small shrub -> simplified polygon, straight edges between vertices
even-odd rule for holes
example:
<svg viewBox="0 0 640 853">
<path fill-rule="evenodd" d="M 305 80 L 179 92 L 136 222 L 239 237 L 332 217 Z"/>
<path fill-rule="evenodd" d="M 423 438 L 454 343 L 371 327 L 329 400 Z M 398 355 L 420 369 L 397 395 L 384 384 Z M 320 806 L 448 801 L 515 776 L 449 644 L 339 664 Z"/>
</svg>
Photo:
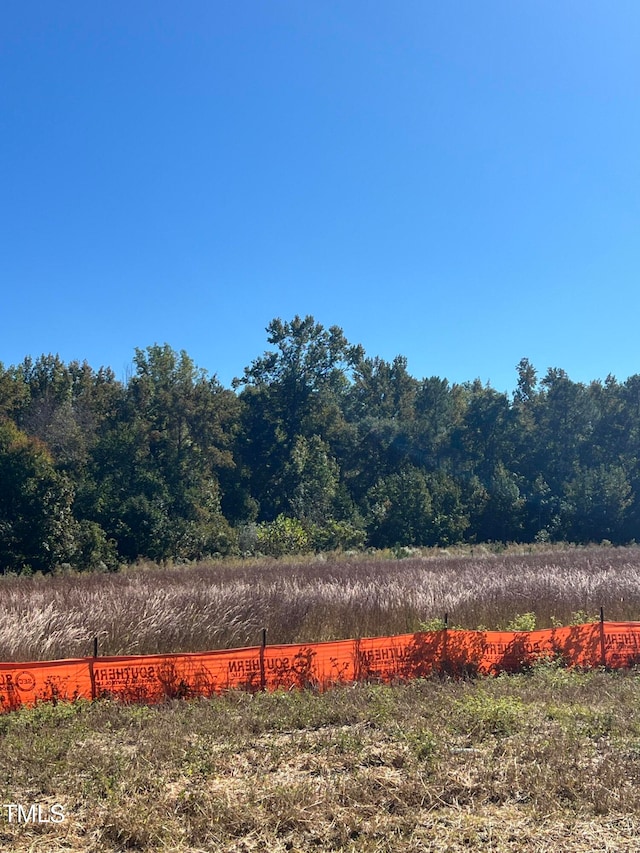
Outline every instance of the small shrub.
<svg viewBox="0 0 640 853">
<path fill-rule="evenodd" d="M 526 632 L 535 630 L 536 626 L 536 615 L 532 612 L 528 612 L 523 614 L 516 614 L 514 618 L 509 622 L 508 622 L 505 630 L 518 632 L 521 631 Z"/>
<path fill-rule="evenodd" d="M 419 622 L 419 631 L 424 632 L 435 632 L 443 630 L 447 627 L 442 617 L 432 617 L 431 619 L 424 621 Z"/>
<path fill-rule="evenodd" d="M 597 740 L 610 735 L 614 725 L 614 717 L 612 711 L 603 711 L 582 705 L 553 705 L 548 708 L 547 714 L 548 718 L 558 722 L 565 731 L 574 733 L 591 739 Z"/>
<path fill-rule="evenodd" d="M 584 610 L 581 609 L 572 613 L 570 618 L 569 625 L 572 626 L 576 626 L 584 624 L 588 624 L 598 622 L 600 618 L 598 615 L 590 615 Z"/>
<path fill-rule="evenodd" d="M 416 731 L 410 732 L 406 738 L 413 752 L 418 760 L 424 762 L 431 764 L 434 760 L 437 753 L 437 740 L 433 733 L 428 729 L 421 728 Z"/>
<path fill-rule="evenodd" d="M 522 726 L 524 715 L 524 706 L 520 698 L 507 696 L 503 697 L 493 697 L 481 691 L 475 694 L 466 697 L 457 704 L 460 714 L 459 722 L 461 730 L 480 739 L 485 736 L 492 735 L 498 737 L 505 737 L 515 734 Z"/>
</svg>

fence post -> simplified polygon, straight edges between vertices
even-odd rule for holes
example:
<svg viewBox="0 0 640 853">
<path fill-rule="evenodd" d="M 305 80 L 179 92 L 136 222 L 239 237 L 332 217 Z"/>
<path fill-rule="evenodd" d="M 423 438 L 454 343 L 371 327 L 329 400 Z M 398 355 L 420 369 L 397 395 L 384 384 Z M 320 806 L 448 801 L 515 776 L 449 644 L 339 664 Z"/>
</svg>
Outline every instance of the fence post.
<svg viewBox="0 0 640 853">
<path fill-rule="evenodd" d="M 441 672 L 447 672 L 448 668 L 448 647 L 448 614 L 446 611 L 444 615 L 443 626 L 443 644 L 442 657 Z"/>
<path fill-rule="evenodd" d="M 261 644 L 259 652 L 260 672 L 260 682 L 261 690 L 263 693 L 266 689 L 265 657 L 266 639 L 266 628 L 262 628 L 262 635 Z"/>
<path fill-rule="evenodd" d="M 97 695 L 95 679 L 94 661 L 98 656 L 98 636 L 94 636 L 93 643 L 93 658 L 89 660 L 89 671 L 91 686 L 91 698 L 93 702 L 96 698 L 96 694 Z"/>
<path fill-rule="evenodd" d="M 604 618 L 604 609 L 601 605 L 600 610 L 600 635 L 601 657 L 601 666 L 606 669 L 606 645 L 605 641 Z"/>
</svg>

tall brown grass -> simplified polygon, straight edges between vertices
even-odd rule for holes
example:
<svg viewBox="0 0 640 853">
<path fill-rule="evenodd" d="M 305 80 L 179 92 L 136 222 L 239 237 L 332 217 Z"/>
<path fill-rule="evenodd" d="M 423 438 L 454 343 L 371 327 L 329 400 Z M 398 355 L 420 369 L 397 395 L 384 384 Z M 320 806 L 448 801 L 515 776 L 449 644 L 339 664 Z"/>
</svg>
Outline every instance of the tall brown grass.
<svg viewBox="0 0 640 853">
<path fill-rule="evenodd" d="M 271 643 L 311 641 L 412 632 L 447 612 L 450 626 L 503 628 L 518 614 L 534 612 L 537 627 L 597 617 L 602 605 L 609 620 L 640 620 L 640 548 L 589 547 L 540 550 L 514 549 L 511 553 L 496 554 L 477 546 L 472 553 L 416 552 L 402 560 L 370 555 L 286 561 L 264 560 L 213 562 L 181 567 L 136 566 L 114 574 L 62 574 L 46 577 L 5 577 L 0 580 L 0 661 L 51 659 L 90 655 L 97 635 L 101 654 L 162 653 L 257 645 L 263 626 Z"/>
</svg>

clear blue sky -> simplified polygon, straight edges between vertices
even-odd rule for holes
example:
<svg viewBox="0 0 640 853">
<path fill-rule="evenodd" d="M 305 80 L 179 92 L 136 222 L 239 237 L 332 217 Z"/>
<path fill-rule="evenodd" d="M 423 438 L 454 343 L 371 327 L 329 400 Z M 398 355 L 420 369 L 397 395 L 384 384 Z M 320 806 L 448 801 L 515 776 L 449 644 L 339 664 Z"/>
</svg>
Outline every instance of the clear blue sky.
<svg viewBox="0 0 640 853">
<path fill-rule="evenodd" d="M 640 373 L 640 4 L 636 1 L 425 2 L 229 0 L 106 3 L 5 0 L 0 11 L 0 357 L 5 366 L 44 352 L 110 366 L 123 378 L 136 348 L 166 342 L 227 383 L 267 347 L 265 327 L 271 318 L 310 314 L 326 326 L 337 324 L 371 356 L 407 355 L 412 375 L 488 381 L 499 390 L 513 390 L 519 358 L 528 357 L 543 375 L 548 366 L 562 367 L 577 381 Z"/>
</svg>

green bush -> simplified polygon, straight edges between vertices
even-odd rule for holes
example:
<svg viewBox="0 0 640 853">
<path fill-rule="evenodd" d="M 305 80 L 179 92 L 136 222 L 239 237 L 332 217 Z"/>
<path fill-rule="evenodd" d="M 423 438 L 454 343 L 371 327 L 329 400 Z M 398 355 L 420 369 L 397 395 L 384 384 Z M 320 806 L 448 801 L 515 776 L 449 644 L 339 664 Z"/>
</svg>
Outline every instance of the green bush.
<svg viewBox="0 0 640 853">
<path fill-rule="evenodd" d="M 572 613 L 570 618 L 569 625 L 572 626 L 576 626 L 584 624 L 588 624 L 598 622 L 600 618 L 598 615 L 591 615 L 586 611 L 581 609 Z"/>
<path fill-rule="evenodd" d="M 322 524 L 307 525 L 307 532 L 311 547 L 316 551 L 328 551 L 358 549 L 363 549 L 366 538 L 366 532 L 349 521 L 338 521 L 334 519 L 329 519 Z"/>
<path fill-rule="evenodd" d="M 270 556 L 278 557 L 290 554 L 298 554 L 310 550 L 309 536 L 299 520 L 281 514 L 272 522 L 261 523 L 257 526 L 256 539 L 257 549 L 263 554 Z"/>
<path fill-rule="evenodd" d="M 93 521 L 83 520 L 77 524 L 76 543 L 76 549 L 73 560 L 73 566 L 81 570 L 93 570 L 97 569 L 110 570 L 116 570 L 118 565 L 116 543 L 112 540 L 108 540 L 105 532 L 101 526 Z"/>
<path fill-rule="evenodd" d="M 495 697 L 479 691 L 477 694 L 468 696 L 458 703 L 460 714 L 459 723 L 462 730 L 471 735 L 481 738 L 488 735 L 499 737 L 506 737 L 515 733 L 522 727 L 524 716 L 524 706 L 520 698 L 511 696 Z"/>
<path fill-rule="evenodd" d="M 514 618 L 507 624 L 505 630 L 509 631 L 524 632 L 536 630 L 536 615 L 532 612 L 528 612 L 523 614 L 516 614 Z"/>
</svg>

